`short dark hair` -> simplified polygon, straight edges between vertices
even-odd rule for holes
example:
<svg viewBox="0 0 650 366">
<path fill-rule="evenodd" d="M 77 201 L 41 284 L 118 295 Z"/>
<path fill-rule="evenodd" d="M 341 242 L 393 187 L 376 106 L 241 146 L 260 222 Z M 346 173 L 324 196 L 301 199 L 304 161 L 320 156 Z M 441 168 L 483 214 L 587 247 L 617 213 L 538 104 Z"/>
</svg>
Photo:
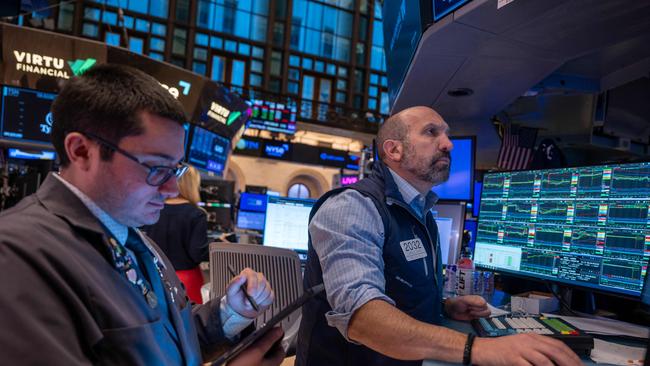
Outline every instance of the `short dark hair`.
<svg viewBox="0 0 650 366">
<path fill-rule="evenodd" d="M 142 122 L 139 117 L 141 112 L 148 112 L 177 122 L 182 125 L 187 119 L 182 106 L 157 80 L 141 71 L 131 67 L 121 65 L 103 64 L 92 68 L 79 77 L 68 80 L 52 105 L 53 124 L 51 138 L 62 167 L 66 167 L 70 162 L 65 150 L 64 143 L 65 137 L 72 132 L 91 133 L 117 144 L 125 137 L 143 134 Z M 104 160 L 110 160 L 113 154 L 113 150 L 102 148 L 100 156 Z"/>
</svg>

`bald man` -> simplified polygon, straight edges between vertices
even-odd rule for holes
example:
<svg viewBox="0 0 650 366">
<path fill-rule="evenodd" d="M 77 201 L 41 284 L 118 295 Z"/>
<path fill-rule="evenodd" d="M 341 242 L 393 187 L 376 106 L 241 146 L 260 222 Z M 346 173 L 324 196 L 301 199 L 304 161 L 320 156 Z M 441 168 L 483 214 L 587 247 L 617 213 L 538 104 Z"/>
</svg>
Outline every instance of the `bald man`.
<svg viewBox="0 0 650 366">
<path fill-rule="evenodd" d="M 376 138 L 381 161 L 375 164 L 371 175 L 354 185 L 330 191 L 317 202 L 312 211 L 309 229 L 309 250 L 304 279 L 306 288 L 323 282 L 327 291 L 304 306 L 298 341 L 296 366 L 343 365 L 420 365 L 425 358 L 465 364 L 493 365 L 542 364 L 572 365 L 581 363 L 579 358 L 561 342 L 538 335 L 517 335 L 493 339 L 478 338 L 439 326 L 443 314 L 455 320 L 469 320 L 489 315 L 486 302 L 479 296 L 464 296 L 442 300 L 442 268 L 436 223 L 430 211 L 437 198 L 430 188 L 447 180 L 449 176 L 451 143 L 448 134 L 449 127 L 440 115 L 428 107 L 412 107 L 392 116 L 385 121 Z"/>
</svg>

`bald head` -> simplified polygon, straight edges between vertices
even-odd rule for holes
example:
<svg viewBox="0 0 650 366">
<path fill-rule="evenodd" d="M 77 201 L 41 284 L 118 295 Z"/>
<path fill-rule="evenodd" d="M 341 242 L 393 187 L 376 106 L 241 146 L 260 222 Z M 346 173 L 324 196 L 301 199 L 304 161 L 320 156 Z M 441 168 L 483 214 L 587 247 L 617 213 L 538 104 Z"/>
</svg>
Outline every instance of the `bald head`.
<svg viewBox="0 0 650 366">
<path fill-rule="evenodd" d="M 442 183 L 448 179 L 451 160 L 450 153 L 453 145 L 449 139 L 448 132 L 449 127 L 439 114 L 429 107 L 419 106 L 406 109 L 392 116 L 385 121 L 378 134 L 377 141 L 380 156 L 383 162 L 396 173 L 406 180 L 422 193 L 427 192 L 434 185 Z"/>
<path fill-rule="evenodd" d="M 376 141 L 379 157 L 385 161 L 386 153 L 384 145 L 387 140 L 395 140 L 403 143 L 406 142 L 411 126 L 417 121 L 423 119 L 436 119 L 440 121 L 443 121 L 442 117 L 434 110 L 425 106 L 415 106 L 403 110 L 389 117 L 382 125 L 377 135 Z"/>
</svg>

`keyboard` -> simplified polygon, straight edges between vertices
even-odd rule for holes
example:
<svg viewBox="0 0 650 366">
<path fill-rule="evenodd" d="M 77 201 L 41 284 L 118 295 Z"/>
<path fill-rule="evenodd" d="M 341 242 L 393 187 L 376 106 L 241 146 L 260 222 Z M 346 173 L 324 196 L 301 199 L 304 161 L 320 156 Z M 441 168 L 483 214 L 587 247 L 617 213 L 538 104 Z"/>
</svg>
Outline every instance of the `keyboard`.
<svg viewBox="0 0 650 366">
<path fill-rule="evenodd" d="M 561 319 L 557 318 L 549 318 L 541 316 L 502 316 L 491 318 L 482 318 L 472 321 L 472 325 L 480 337 L 496 337 L 524 333 L 532 333 L 549 336 L 562 341 L 570 348 L 579 355 L 589 356 L 594 346 L 593 336 L 588 335 Z"/>
</svg>

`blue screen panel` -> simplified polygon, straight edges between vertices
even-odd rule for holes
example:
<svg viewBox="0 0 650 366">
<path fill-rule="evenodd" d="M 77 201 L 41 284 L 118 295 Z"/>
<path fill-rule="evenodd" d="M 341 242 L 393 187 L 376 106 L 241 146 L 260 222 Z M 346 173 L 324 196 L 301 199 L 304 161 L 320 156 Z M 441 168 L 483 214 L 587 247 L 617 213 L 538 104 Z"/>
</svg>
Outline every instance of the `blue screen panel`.
<svg viewBox="0 0 650 366">
<path fill-rule="evenodd" d="M 194 126 L 194 131 L 191 140 L 188 156 L 188 162 L 198 168 L 208 170 L 220 175 L 224 174 L 223 173 L 230 149 L 230 140 L 227 138 L 197 126 Z"/>
<path fill-rule="evenodd" d="M 259 212 L 241 211 L 241 209 L 238 213 L 237 222 L 236 226 L 241 229 L 257 230 L 260 231 L 264 230 L 265 216 L 265 212 Z"/>
<path fill-rule="evenodd" d="M 449 179 L 444 183 L 434 187 L 432 190 L 438 195 L 440 199 L 472 201 L 472 191 L 474 167 L 474 139 L 469 138 L 450 138 L 454 146 L 451 152 L 451 165 Z"/>
<path fill-rule="evenodd" d="M 241 210 L 248 211 L 265 212 L 267 203 L 267 195 L 259 194 L 247 193 L 243 192 L 245 193 L 241 193 L 240 198 L 239 209 Z"/>
</svg>

